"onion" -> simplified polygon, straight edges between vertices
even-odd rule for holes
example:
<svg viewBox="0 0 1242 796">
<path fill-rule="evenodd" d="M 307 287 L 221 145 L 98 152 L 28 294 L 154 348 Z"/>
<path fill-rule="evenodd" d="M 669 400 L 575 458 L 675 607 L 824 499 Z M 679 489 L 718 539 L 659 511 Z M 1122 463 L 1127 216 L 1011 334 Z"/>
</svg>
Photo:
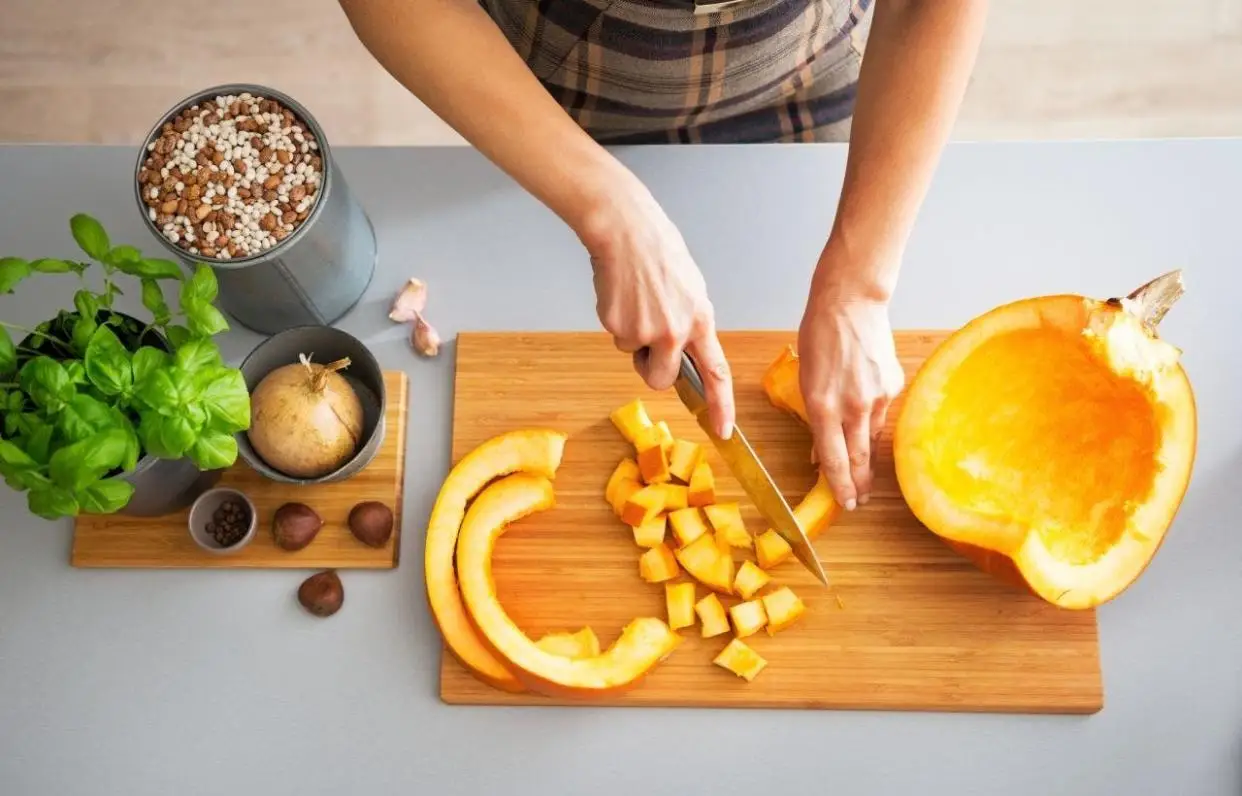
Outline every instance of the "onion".
<svg viewBox="0 0 1242 796">
<path fill-rule="evenodd" d="M 251 395 L 251 426 L 247 433 L 250 443 L 261 458 L 270 466 L 291 477 L 314 478 L 329 474 L 348 462 L 355 454 L 361 441 L 363 425 L 363 409 L 359 397 L 348 381 L 337 372 L 349 366 L 350 361 L 347 357 L 325 365 L 313 364 L 306 355 L 300 355 L 300 363 L 279 367 L 263 378 Z"/>
</svg>

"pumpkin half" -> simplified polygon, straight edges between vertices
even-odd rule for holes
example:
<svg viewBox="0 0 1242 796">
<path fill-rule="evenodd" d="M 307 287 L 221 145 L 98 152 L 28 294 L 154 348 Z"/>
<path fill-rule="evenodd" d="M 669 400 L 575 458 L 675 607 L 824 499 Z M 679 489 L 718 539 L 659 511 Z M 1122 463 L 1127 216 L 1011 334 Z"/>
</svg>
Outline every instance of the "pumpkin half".
<svg viewBox="0 0 1242 796">
<path fill-rule="evenodd" d="M 496 595 L 492 571 L 492 555 L 497 541 L 511 523 L 554 505 L 553 484 L 545 477 L 529 473 L 513 473 L 486 487 L 473 502 L 462 524 L 456 557 L 462 597 L 470 617 L 486 642 L 530 690 L 547 695 L 581 698 L 623 691 L 633 686 L 677 647 L 682 639 L 657 617 L 642 617 L 632 620 L 608 649 L 597 655 L 577 659 L 553 653 L 528 637 L 507 614 Z"/>
<path fill-rule="evenodd" d="M 1196 448 L 1196 410 L 1191 385 L 1179 361 L 1180 351 L 1158 337 L 1156 327 L 1183 290 L 1179 271 L 1152 280 L 1124 299 L 1101 300 L 1072 294 L 1035 297 L 1000 306 L 972 320 L 937 347 L 908 385 L 894 435 L 894 461 L 900 490 L 921 523 L 988 572 L 1025 587 L 1053 605 L 1080 610 L 1112 600 L 1138 578 L 1158 549 L 1188 487 Z"/>
<path fill-rule="evenodd" d="M 452 469 L 442 485 L 431 513 L 425 541 L 425 582 L 431 611 L 448 648 L 460 662 L 478 678 L 502 690 L 519 693 L 525 690 L 516 676 L 482 641 L 470 621 L 463 606 L 454 565 L 459 532 L 469 502 L 490 482 L 499 477 L 517 472 L 534 473 L 551 480 L 559 467 L 567 436 L 551 430 L 532 429 L 508 432 L 488 440 L 463 457 Z"/>
</svg>

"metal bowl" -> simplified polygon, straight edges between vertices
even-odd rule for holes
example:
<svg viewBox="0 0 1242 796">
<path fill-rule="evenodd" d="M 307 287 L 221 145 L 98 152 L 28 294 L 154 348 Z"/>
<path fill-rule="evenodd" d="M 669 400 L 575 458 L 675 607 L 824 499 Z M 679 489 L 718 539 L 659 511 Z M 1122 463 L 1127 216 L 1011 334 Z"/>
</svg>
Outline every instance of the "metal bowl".
<svg viewBox="0 0 1242 796">
<path fill-rule="evenodd" d="M 187 521 L 189 531 L 193 540 L 203 549 L 214 554 L 221 554 L 225 555 L 237 552 L 249 544 L 255 535 L 257 526 L 257 513 L 254 505 L 246 495 L 235 489 L 221 487 L 206 491 L 193 502 Z M 246 532 L 238 541 L 227 547 L 220 546 L 207 531 L 207 526 L 212 520 L 214 512 L 228 499 L 238 499 L 244 504 L 249 515 L 249 521 Z"/>
<path fill-rule="evenodd" d="M 335 471 L 316 478 L 300 478 L 288 475 L 268 465 L 253 448 L 245 431 L 236 434 L 240 455 L 251 467 L 270 480 L 299 485 L 307 485 L 343 481 L 363 470 L 376 456 L 384 440 L 387 399 L 382 369 L 372 353 L 360 340 L 341 330 L 328 326 L 311 325 L 295 327 L 276 334 L 259 343 L 239 366 L 247 388 L 252 393 L 265 376 L 277 368 L 299 362 L 300 355 L 312 356 L 314 362 L 325 363 L 347 357 L 352 364 L 339 373 L 351 383 L 361 401 L 364 413 L 362 437 L 355 455 Z"/>
<path fill-rule="evenodd" d="M 374 275 L 379 253 L 374 227 L 339 168 L 323 128 L 307 108 L 283 92 L 258 84 L 224 84 L 200 90 L 173 105 L 152 127 L 140 146 L 132 174 L 133 193 L 142 223 L 166 251 L 191 268 L 207 263 L 214 271 L 220 286 L 217 305 L 241 324 L 257 332 L 270 334 L 308 324 L 333 324 L 359 303 Z M 268 249 L 243 257 L 223 259 L 188 252 L 170 242 L 156 223 L 150 219 L 137 178 L 148 155 L 147 146 L 159 138 L 164 124 L 173 120 L 184 109 L 227 95 L 247 92 L 272 99 L 289 109 L 316 139 L 323 165 L 323 183 L 306 219 L 284 239 Z"/>
</svg>

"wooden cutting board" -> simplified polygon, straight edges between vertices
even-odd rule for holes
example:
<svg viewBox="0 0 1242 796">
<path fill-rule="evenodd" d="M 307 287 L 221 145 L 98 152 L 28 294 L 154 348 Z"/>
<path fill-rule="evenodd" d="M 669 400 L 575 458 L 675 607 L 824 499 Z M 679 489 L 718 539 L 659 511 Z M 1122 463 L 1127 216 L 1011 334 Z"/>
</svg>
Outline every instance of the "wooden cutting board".
<svg viewBox="0 0 1242 796">
<path fill-rule="evenodd" d="M 398 565 L 402 512 L 408 408 L 408 375 L 400 371 L 385 371 L 387 399 L 384 441 L 370 464 L 355 476 L 341 482 L 308 486 L 279 483 L 265 478 L 240 459 L 223 474 L 217 486 L 230 486 L 244 492 L 255 505 L 259 517 L 255 536 L 245 548 L 231 555 L 217 555 L 203 550 L 192 541 L 187 528 L 188 509 L 158 518 L 85 515 L 76 520 L 70 561 L 74 567 L 145 568 L 348 568 L 391 569 Z M 319 513 L 325 523 L 313 541 L 300 551 L 286 551 L 276 546 L 269 528 L 276 508 L 288 501 L 301 501 Z M 394 511 L 394 533 L 383 548 L 372 548 L 355 539 L 346 522 L 352 506 L 364 500 L 380 500 Z"/>
<path fill-rule="evenodd" d="M 899 494 L 891 460 L 891 427 L 899 402 L 879 447 L 874 498 L 857 512 L 846 513 L 814 543 L 835 587 L 826 591 L 792 559 L 773 569 L 774 583 L 790 586 L 809 606 L 800 622 L 772 638 L 761 632 L 746 639 L 770 664 L 751 684 L 710 663 L 732 636 L 701 639 L 696 627 L 682 633 L 686 641 L 633 690 L 603 703 L 618 705 L 1092 713 L 1103 707 L 1096 613 L 1059 610 L 983 575 L 918 523 Z M 740 500 L 749 530 L 760 533 L 765 525 L 673 391 L 655 394 L 632 371 L 629 360 L 601 333 L 462 333 L 457 340 L 452 460 L 456 461 L 486 438 L 518 427 L 551 427 L 570 434 L 555 483 L 557 506 L 514 525 L 500 540 L 493 566 L 500 598 L 513 618 L 531 636 L 590 625 L 606 648 L 629 619 L 642 614 L 665 618 L 663 587 L 642 582 L 638 573 L 639 547 L 603 500 L 604 485 L 616 462 L 633 451 L 609 422 L 609 411 L 635 397 L 642 397 L 654 420 L 666 419 L 675 435 L 702 443 L 709 450 L 721 500 Z M 735 374 L 738 420 L 792 505 L 814 484 L 809 433 L 798 420 L 771 407 L 759 384 L 763 371 L 795 335 L 787 332 L 732 332 L 721 336 Z M 592 704 L 502 693 L 472 678 L 450 654 L 443 655 L 441 698 L 455 704 Z M 898 332 L 897 349 L 908 379 L 945 333 L 941 332 Z"/>
</svg>

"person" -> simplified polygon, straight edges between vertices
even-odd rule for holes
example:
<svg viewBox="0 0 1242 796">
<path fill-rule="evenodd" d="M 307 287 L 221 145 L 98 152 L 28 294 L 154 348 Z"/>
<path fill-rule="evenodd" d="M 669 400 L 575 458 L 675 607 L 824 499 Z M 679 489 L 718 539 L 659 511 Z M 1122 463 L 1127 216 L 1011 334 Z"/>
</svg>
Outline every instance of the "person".
<svg viewBox="0 0 1242 796">
<path fill-rule="evenodd" d="M 386 70 L 459 134 L 571 227 L 590 256 L 600 322 L 652 389 L 668 389 L 676 379 L 683 350 L 691 354 L 704 378 L 713 426 L 727 438 L 735 420 L 732 379 L 703 277 L 678 229 L 644 185 L 605 148 L 611 144 L 849 140 L 847 160 L 836 213 L 813 271 L 797 338 L 802 384 L 818 464 L 839 504 L 849 510 L 868 501 L 872 488 L 872 448 L 891 402 L 904 386 L 888 316 L 905 244 L 964 96 L 984 26 L 987 0 L 875 0 L 790 0 L 521 0 L 338 0 L 359 40 Z"/>
</svg>

